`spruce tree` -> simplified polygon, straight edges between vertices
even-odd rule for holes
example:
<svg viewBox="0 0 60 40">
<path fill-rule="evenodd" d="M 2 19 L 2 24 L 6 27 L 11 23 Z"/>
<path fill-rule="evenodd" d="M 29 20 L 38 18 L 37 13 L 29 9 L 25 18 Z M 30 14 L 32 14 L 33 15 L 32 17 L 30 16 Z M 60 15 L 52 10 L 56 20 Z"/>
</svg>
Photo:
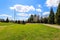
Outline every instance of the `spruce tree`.
<svg viewBox="0 0 60 40">
<path fill-rule="evenodd" d="M 54 24 L 54 15 L 53 8 L 51 6 L 49 17 L 49 21 L 48 19 L 49 24 Z"/>
<path fill-rule="evenodd" d="M 8 24 L 9 20 L 8 17 L 7 17 L 6 21 Z"/>
<path fill-rule="evenodd" d="M 44 19 L 43 17 L 43 22 L 46 23 L 48 23 L 48 18 L 46 16 Z"/>
<path fill-rule="evenodd" d="M 23 24 L 27 23 L 23 20 L 22 23 Z"/>
<path fill-rule="evenodd" d="M 60 3 L 59 3 L 56 14 L 56 23 L 59 24 L 60 24 Z"/>
</svg>

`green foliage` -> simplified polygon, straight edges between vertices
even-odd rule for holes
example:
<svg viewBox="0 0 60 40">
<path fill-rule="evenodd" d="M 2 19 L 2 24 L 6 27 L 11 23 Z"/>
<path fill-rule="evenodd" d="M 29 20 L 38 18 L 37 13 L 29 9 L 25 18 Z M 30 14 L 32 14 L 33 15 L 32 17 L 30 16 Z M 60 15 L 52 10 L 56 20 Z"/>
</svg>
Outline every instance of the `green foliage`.
<svg viewBox="0 0 60 40">
<path fill-rule="evenodd" d="M 49 20 L 48 21 L 50 24 L 54 24 L 54 13 L 52 8 L 50 9 Z"/>
<path fill-rule="evenodd" d="M 48 18 L 43 18 L 43 22 L 45 23 L 48 23 Z"/>
<path fill-rule="evenodd" d="M 17 23 L 20 24 L 20 20 L 18 20 Z"/>
<path fill-rule="evenodd" d="M 26 23 L 23 19 L 22 24 L 26 24 Z"/>
<path fill-rule="evenodd" d="M 16 19 L 15 23 L 19 22 L 17 21 Z"/>
<path fill-rule="evenodd" d="M 59 24 L 60 24 L 60 3 L 59 3 L 56 14 L 56 23 Z"/>
<path fill-rule="evenodd" d="M 38 15 L 34 14 L 36 15 L 31 15 L 29 19 L 28 20 L 29 23 L 39 23 L 40 22 L 39 17 L 39 15 Z"/>
<path fill-rule="evenodd" d="M 8 17 L 7 17 L 6 21 L 8 24 L 9 20 Z"/>
</svg>

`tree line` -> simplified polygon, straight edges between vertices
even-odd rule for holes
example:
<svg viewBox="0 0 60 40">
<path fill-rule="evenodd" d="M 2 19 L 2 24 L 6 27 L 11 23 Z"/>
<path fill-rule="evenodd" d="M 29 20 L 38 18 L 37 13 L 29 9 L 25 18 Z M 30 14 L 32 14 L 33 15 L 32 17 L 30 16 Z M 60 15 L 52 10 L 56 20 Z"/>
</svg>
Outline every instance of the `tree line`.
<svg viewBox="0 0 60 40">
<path fill-rule="evenodd" d="M 52 6 L 50 9 L 50 13 L 48 17 L 44 17 L 43 19 L 43 17 L 39 17 L 39 14 L 38 16 L 36 15 L 31 15 L 29 19 L 28 20 L 29 23 L 43 23 L 56 24 L 60 24 L 60 2 L 59 5 L 58 5 L 56 13 L 54 13 Z"/>
<path fill-rule="evenodd" d="M 39 16 L 39 15 L 34 14 L 36 15 L 32 15 L 27 19 L 29 20 L 24 21 L 23 19 L 22 21 L 18 20 L 12 21 L 14 20 L 10 20 L 7 18 L 6 20 L 2 19 L 0 19 L 0 22 L 6 22 L 9 23 L 7 22 L 19 23 L 17 24 L 23 23 L 21 24 L 30 23 L 43 23 L 56 24 L 60 24 L 60 2 L 59 5 L 58 5 L 56 13 L 54 13 L 52 6 L 50 9 L 50 13 L 48 17 L 44 17 L 44 18 Z"/>
</svg>

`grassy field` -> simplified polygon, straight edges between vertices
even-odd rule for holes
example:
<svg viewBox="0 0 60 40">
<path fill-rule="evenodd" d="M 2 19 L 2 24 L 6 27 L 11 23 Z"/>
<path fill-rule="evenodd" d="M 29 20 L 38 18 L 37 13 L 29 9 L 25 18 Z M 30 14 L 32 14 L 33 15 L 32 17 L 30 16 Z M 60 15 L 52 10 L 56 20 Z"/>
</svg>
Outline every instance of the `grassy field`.
<svg viewBox="0 0 60 40">
<path fill-rule="evenodd" d="M 53 28 L 40 24 L 28 24 L 22 25 L 24 24 L 19 24 L 7 23 L 0 23 L 0 40 L 60 40 L 60 29 Z"/>
</svg>

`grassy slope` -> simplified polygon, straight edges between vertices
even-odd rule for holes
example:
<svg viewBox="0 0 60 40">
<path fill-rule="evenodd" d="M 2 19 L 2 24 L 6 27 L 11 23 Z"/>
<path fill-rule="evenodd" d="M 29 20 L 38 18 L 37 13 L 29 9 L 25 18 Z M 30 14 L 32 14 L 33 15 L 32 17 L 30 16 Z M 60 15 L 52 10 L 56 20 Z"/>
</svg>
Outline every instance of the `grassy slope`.
<svg viewBox="0 0 60 40">
<path fill-rule="evenodd" d="M 60 40 L 60 29 L 51 28 L 43 25 L 41 24 L 28 24 L 22 25 L 24 24 L 19 24 L 7 23 L 0 23 L 0 40 Z"/>
</svg>

